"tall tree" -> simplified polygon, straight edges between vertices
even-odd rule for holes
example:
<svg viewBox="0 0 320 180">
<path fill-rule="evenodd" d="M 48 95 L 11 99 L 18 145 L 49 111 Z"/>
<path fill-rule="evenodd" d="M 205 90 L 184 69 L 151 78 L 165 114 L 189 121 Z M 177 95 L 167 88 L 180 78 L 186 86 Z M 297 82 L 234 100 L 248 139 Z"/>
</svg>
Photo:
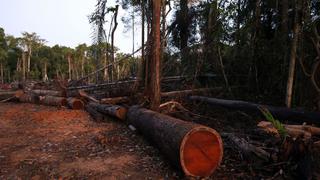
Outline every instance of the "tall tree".
<svg viewBox="0 0 320 180">
<path fill-rule="evenodd" d="M 150 108 L 153 110 L 158 111 L 161 100 L 161 96 L 160 95 L 161 91 L 160 82 L 161 74 L 160 76 L 161 70 L 161 51 L 160 30 L 160 22 L 161 10 L 160 12 L 161 6 L 161 1 L 157 0 L 153 0 L 152 3 L 153 8 L 152 15 L 152 19 L 151 38 L 147 38 L 151 40 L 151 47 L 149 51 L 148 59 L 149 63 L 148 64 L 149 66 L 148 71 L 149 69 L 149 74 L 148 81 L 148 86 L 146 87 L 148 90 L 148 94 L 150 98 Z"/>
<path fill-rule="evenodd" d="M 298 39 L 301 27 L 301 14 L 302 0 L 296 0 L 295 5 L 294 28 L 293 26 L 293 36 L 291 44 L 290 57 L 289 71 L 287 85 L 286 100 L 285 102 L 287 107 L 291 107 L 292 105 L 292 100 L 293 88 L 295 71 L 297 51 Z"/>
<path fill-rule="evenodd" d="M 46 40 L 41 39 L 34 31 L 33 33 L 23 32 L 22 35 L 22 42 L 27 53 L 27 76 L 28 78 L 31 70 L 31 59 L 32 53 L 34 48 L 37 48 L 40 44 L 44 42 Z"/>
</svg>

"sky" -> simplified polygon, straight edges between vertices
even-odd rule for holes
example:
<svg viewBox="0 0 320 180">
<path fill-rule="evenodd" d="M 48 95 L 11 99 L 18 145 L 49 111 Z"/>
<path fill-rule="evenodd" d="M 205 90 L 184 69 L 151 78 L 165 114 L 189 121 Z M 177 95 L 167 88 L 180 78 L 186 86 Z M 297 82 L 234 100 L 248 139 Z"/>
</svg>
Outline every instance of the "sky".
<svg viewBox="0 0 320 180">
<path fill-rule="evenodd" d="M 96 0 L 0 0 L 0 27 L 4 28 L 6 35 L 13 35 L 16 37 L 20 37 L 22 32 L 26 31 L 29 32 L 35 32 L 43 39 L 47 40 L 47 45 L 52 46 L 57 44 L 75 48 L 74 47 L 82 43 L 92 44 L 92 29 L 87 17 L 95 10 Z M 132 30 L 126 32 L 124 25 L 121 20 L 121 16 L 128 16 L 130 12 L 128 12 L 120 7 L 118 19 L 119 24 L 115 36 L 115 46 L 120 48 L 120 51 L 127 53 L 132 52 Z M 135 49 L 139 48 L 141 44 L 139 41 L 140 39 L 139 28 L 136 28 L 135 43 Z M 108 15 L 105 27 L 108 34 L 109 28 L 110 18 Z M 108 0 L 107 6 L 114 6 L 114 0 Z"/>
</svg>

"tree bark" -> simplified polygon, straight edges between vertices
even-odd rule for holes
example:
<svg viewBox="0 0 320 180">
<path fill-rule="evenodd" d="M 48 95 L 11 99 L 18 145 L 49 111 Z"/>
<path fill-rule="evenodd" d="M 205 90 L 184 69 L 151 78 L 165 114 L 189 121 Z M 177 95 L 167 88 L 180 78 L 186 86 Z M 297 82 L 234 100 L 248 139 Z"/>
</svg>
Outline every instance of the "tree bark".
<svg viewBox="0 0 320 180">
<path fill-rule="evenodd" d="M 46 90 L 40 89 L 35 89 L 30 92 L 38 96 L 47 96 L 45 95 L 53 96 L 62 97 L 66 97 L 66 92 L 64 91 L 47 90 Z"/>
<path fill-rule="evenodd" d="M 223 147 L 220 135 L 213 129 L 200 125 L 184 121 L 178 119 L 136 106 L 132 106 L 129 110 L 127 116 L 128 122 L 136 128 L 146 137 L 154 143 L 166 156 L 173 164 L 182 169 L 184 173 L 188 176 L 203 177 L 207 177 L 211 175 L 219 165 L 222 159 L 223 153 Z"/>
<path fill-rule="evenodd" d="M 83 101 L 79 100 L 81 99 L 75 98 L 69 98 L 67 99 L 68 103 L 68 104 L 71 109 L 80 110 L 84 108 L 84 104 Z"/>
<path fill-rule="evenodd" d="M 160 50 L 161 50 L 160 37 L 160 17 L 161 1 L 157 0 L 153 0 L 153 6 L 152 27 L 152 47 L 151 45 L 152 57 L 150 54 L 151 59 L 149 59 L 149 67 L 150 73 L 149 82 L 148 87 L 147 87 L 150 92 L 148 93 L 150 100 L 150 108 L 153 110 L 157 111 L 159 108 L 160 103 L 161 99 L 160 92 L 161 94 L 160 79 L 160 73 L 161 69 L 160 62 L 161 55 Z"/>
<path fill-rule="evenodd" d="M 68 102 L 67 103 L 67 99 L 63 97 L 47 96 L 40 96 L 40 103 L 45 105 L 54 106 L 66 106 Z"/>
<path fill-rule="evenodd" d="M 186 65 L 188 65 L 189 61 L 188 53 L 189 55 L 188 41 L 189 31 L 189 27 L 188 10 L 189 12 L 188 5 L 188 0 L 180 0 L 180 19 L 178 22 L 180 33 L 179 31 L 180 41 L 180 46 L 181 56 L 182 62 Z"/>
<path fill-rule="evenodd" d="M 22 74 L 23 78 L 23 81 L 27 80 L 26 79 L 26 61 L 25 52 L 22 52 L 22 65 L 23 71 L 22 69 L 23 76 Z"/>
<path fill-rule="evenodd" d="M 1 81 L 1 83 L 4 84 L 4 71 L 3 62 L 1 62 L 0 65 Z"/>
<path fill-rule="evenodd" d="M 105 120 L 105 116 L 101 113 L 99 112 L 95 109 L 89 105 L 86 105 L 85 107 L 86 111 L 90 114 L 93 119 L 97 121 L 101 121 Z"/>
<path fill-rule="evenodd" d="M 19 101 L 24 103 L 28 103 L 39 104 L 40 100 L 39 96 L 34 95 L 30 94 L 23 94 L 19 96 Z"/>
<path fill-rule="evenodd" d="M 118 10 L 119 5 L 117 5 L 115 6 L 114 19 L 114 26 L 112 30 L 111 41 L 111 49 L 112 53 L 111 58 L 112 56 L 112 62 L 110 63 L 113 63 L 112 70 L 113 68 L 112 75 L 112 80 L 114 80 L 115 75 L 117 78 L 117 73 L 119 72 L 115 73 L 117 68 L 118 68 L 118 65 L 113 64 L 115 63 L 115 57 L 114 53 L 115 55 L 114 48 L 114 35 L 118 24 L 117 20 Z"/>
<path fill-rule="evenodd" d="M 117 118 L 121 120 L 125 120 L 127 115 L 127 109 L 121 106 L 116 105 L 104 104 L 93 103 L 89 103 L 89 107 L 90 106 L 95 109 L 99 112 L 103 114 L 112 116 Z"/>
<path fill-rule="evenodd" d="M 294 22 L 293 37 L 291 46 L 290 57 L 289 71 L 287 83 L 286 99 L 285 103 L 288 108 L 290 108 L 292 104 L 293 88 L 295 72 L 296 60 L 296 56 L 298 40 L 299 35 L 300 31 L 300 20 L 299 13 L 301 10 L 301 4 L 300 0 L 297 0 L 296 5 Z"/>
<path fill-rule="evenodd" d="M 67 55 L 68 65 L 68 75 L 70 81 L 72 78 L 72 65 L 71 58 L 71 54 L 69 54 Z"/>
</svg>

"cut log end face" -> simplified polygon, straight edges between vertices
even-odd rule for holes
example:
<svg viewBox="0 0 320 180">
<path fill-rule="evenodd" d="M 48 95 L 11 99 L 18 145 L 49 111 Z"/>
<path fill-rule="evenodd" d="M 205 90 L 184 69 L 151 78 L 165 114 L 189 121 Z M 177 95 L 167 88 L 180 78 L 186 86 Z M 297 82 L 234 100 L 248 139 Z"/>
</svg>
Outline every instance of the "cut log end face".
<svg viewBox="0 0 320 180">
<path fill-rule="evenodd" d="M 181 166 L 185 174 L 189 176 L 198 177 L 207 177 L 211 175 L 221 163 L 223 154 L 223 145 L 222 140 L 219 134 L 214 130 L 209 128 L 203 127 L 195 127 L 186 135 L 184 137 L 180 147 L 180 160 Z"/>
<path fill-rule="evenodd" d="M 116 112 L 116 117 L 117 117 L 122 120 L 125 120 L 126 118 L 127 113 L 127 109 L 123 107 L 119 107 Z"/>
<path fill-rule="evenodd" d="M 84 104 L 81 100 L 77 99 L 73 99 L 75 100 L 70 100 L 69 105 L 70 105 L 72 109 L 77 110 L 85 109 L 84 108 Z"/>
<path fill-rule="evenodd" d="M 67 106 L 68 103 L 66 98 L 61 98 L 61 104 L 59 105 L 63 106 Z"/>
</svg>

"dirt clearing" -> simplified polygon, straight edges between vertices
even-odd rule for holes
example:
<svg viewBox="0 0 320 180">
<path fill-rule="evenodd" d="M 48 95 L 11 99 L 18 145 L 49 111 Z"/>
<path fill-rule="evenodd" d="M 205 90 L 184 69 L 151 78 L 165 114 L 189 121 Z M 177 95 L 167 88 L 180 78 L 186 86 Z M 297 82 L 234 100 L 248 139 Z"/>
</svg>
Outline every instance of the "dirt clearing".
<svg viewBox="0 0 320 180">
<path fill-rule="evenodd" d="M 0 104 L 0 179 L 49 179 L 53 178 L 57 179 L 62 178 L 75 179 L 103 179 L 107 178 L 120 179 L 159 179 L 168 177 L 175 178 L 181 177 L 180 172 L 171 167 L 167 161 L 160 154 L 157 149 L 154 148 L 138 134 L 130 130 L 125 124 L 119 123 L 115 120 L 111 119 L 106 122 L 94 122 L 86 112 L 79 110 L 70 110 L 63 108 L 50 107 L 28 104 Z"/>
</svg>

